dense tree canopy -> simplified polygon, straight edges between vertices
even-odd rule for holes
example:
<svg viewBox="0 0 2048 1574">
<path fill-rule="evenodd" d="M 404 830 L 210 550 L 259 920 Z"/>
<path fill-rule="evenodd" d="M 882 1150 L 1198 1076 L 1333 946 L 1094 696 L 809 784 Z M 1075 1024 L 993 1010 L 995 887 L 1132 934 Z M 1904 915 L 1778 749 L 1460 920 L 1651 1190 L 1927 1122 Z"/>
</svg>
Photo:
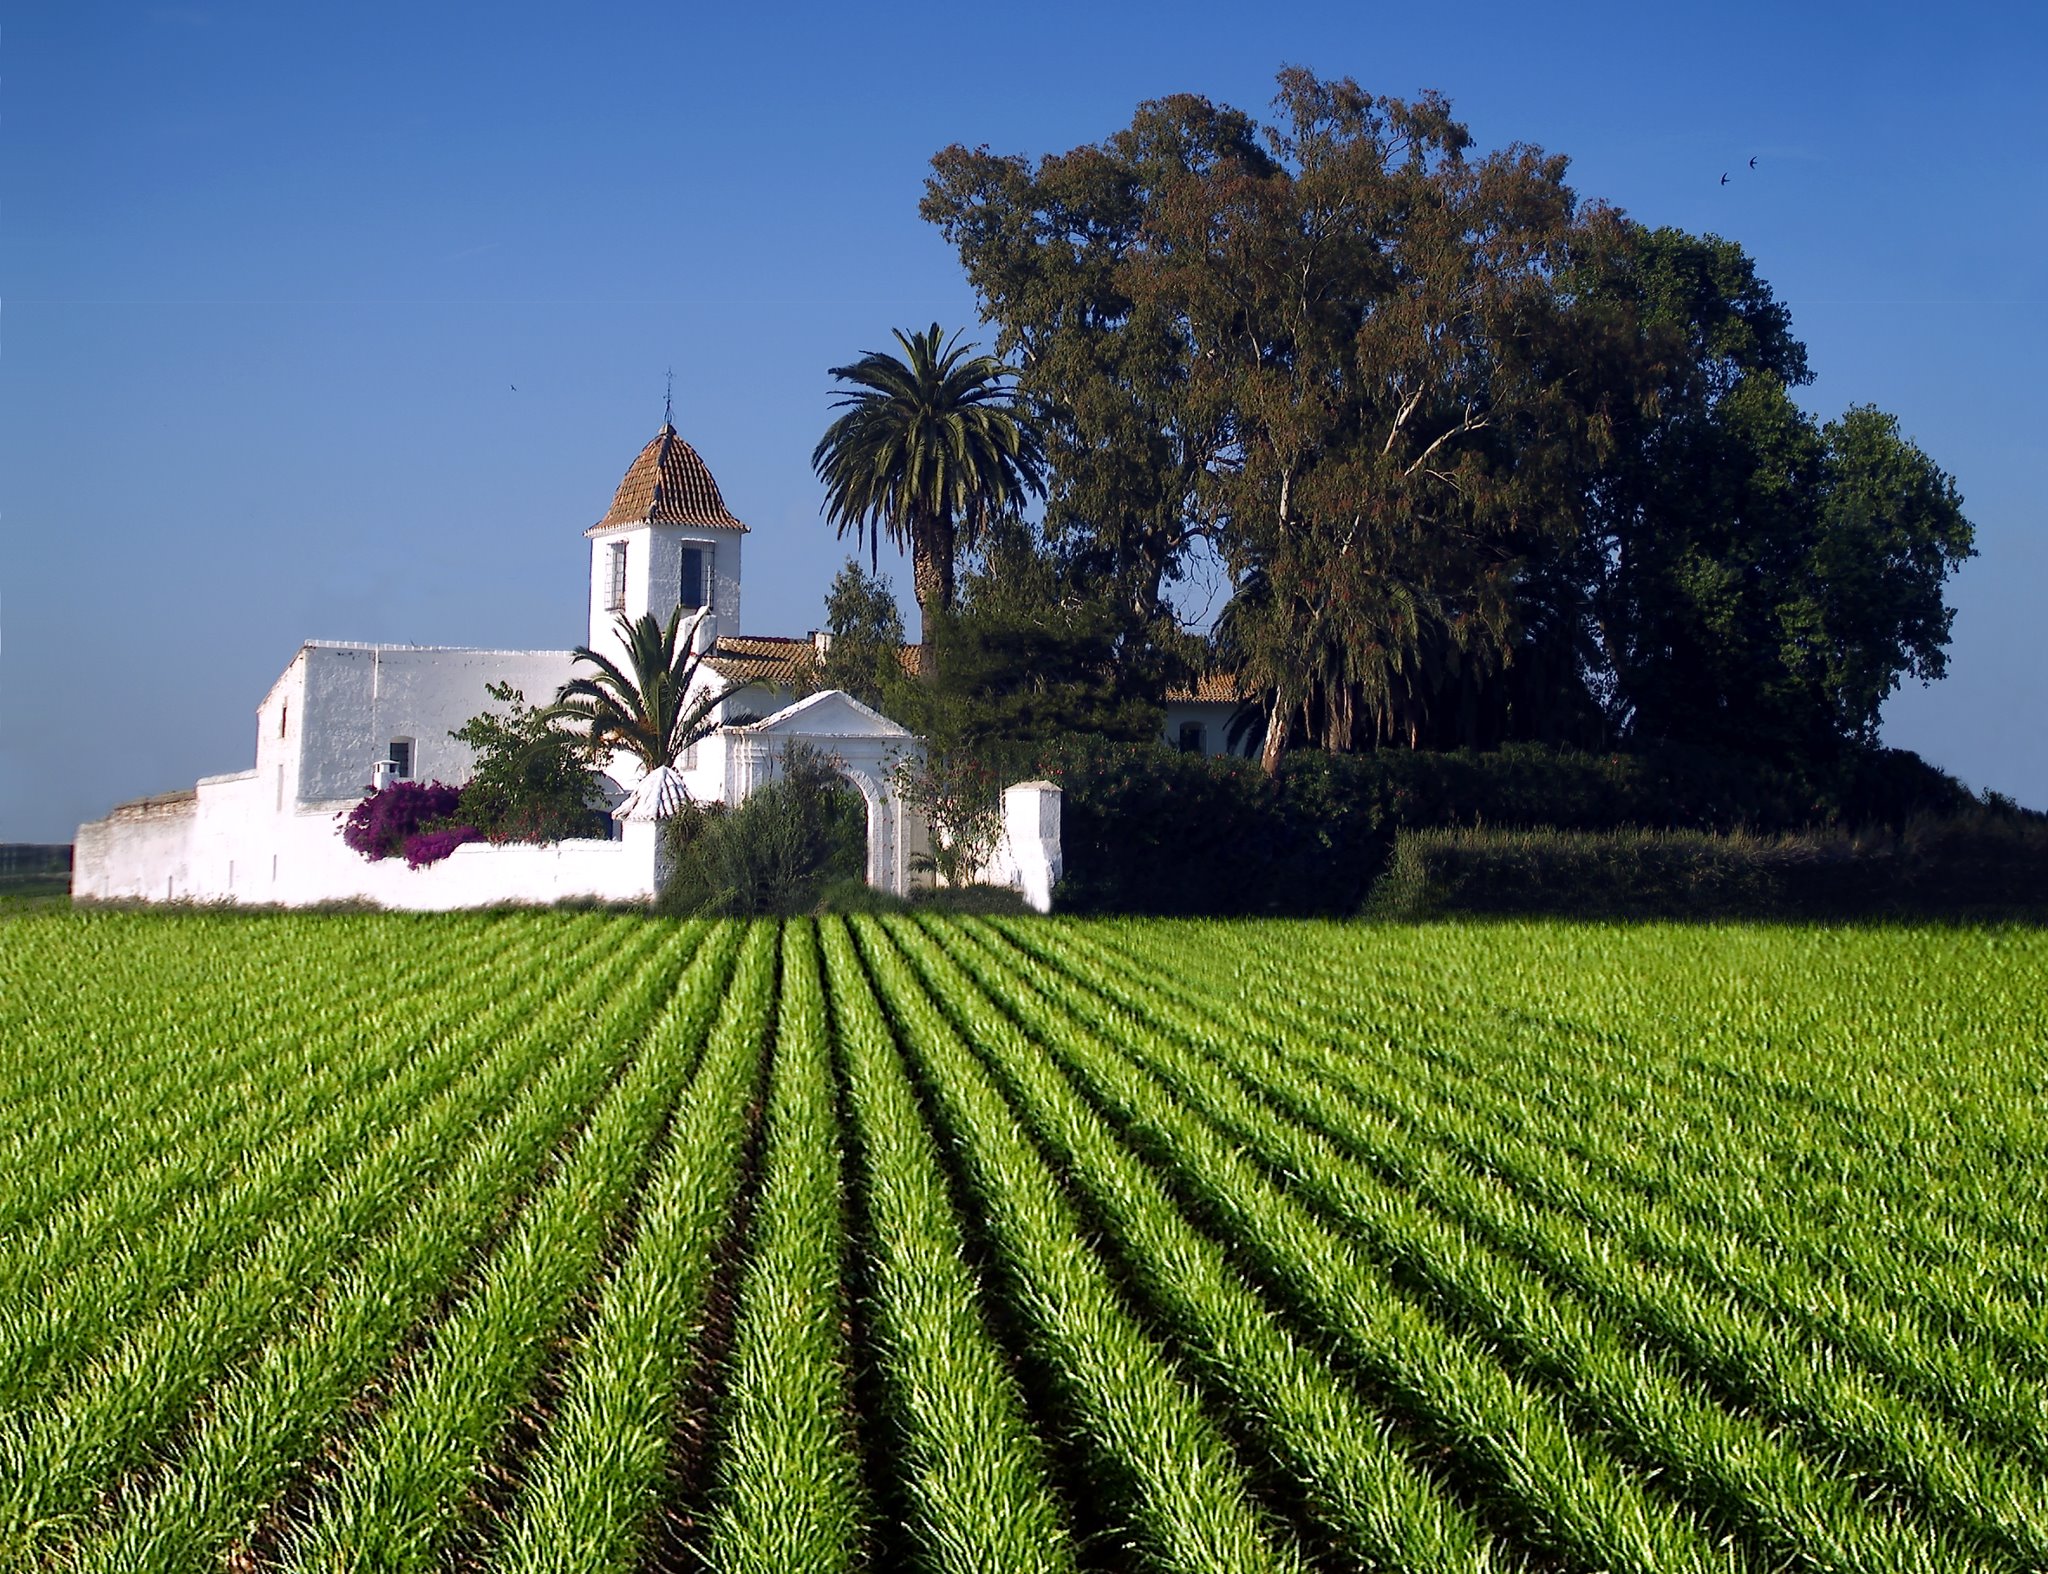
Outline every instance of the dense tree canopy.
<svg viewBox="0 0 2048 1574">
<path fill-rule="evenodd" d="M 1903 676 L 1938 676 L 1949 624 L 1940 589 L 1971 547 L 1955 486 L 1879 411 L 1862 408 L 1822 425 L 1791 401 L 1810 373 L 1787 313 L 1732 242 L 1644 228 L 1571 191 L 1563 158 L 1521 145 L 1482 155 L 1440 97 L 1403 102 L 1293 69 L 1281 74 L 1272 125 L 1190 95 L 1149 102 L 1111 138 L 1037 162 L 954 146 L 937 155 L 922 209 L 955 246 L 1044 436 L 1050 472 L 1044 531 L 1063 557 L 1127 612 L 1116 658 L 1128 684 L 1158 684 L 1173 626 L 1169 587 L 1199 543 L 1215 550 L 1231 579 L 1213 655 L 1265 709 L 1267 767 L 1293 742 L 1330 748 L 1661 739 L 1792 756 L 1870 739 L 1882 700 Z"/>
<path fill-rule="evenodd" d="M 822 686 L 843 690 L 870 707 L 889 715 L 894 707 L 894 697 L 904 681 L 903 656 L 906 634 L 892 589 L 885 578 L 862 570 L 857 561 L 849 558 L 830 585 L 825 602 L 826 629 L 830 639 L 818 672 Z"/>
<path fill-rule="evenodd" d="M 1000 742 L 1040 742 L 1081 735 L 1136 742 L 1158 736 L 1161 709 L 1123 681 L 1120 649 L 1130 621 L 1117 603 L 1092 592 L 1084 577 L 1022 522 L 1008 521 L 991 533 L 977 567 L 964 577 L 960 605 L 930 622 L 931 658 L 923 680 L 900 687 L 893 699 L 900 719 L 941 750 L 985 750 Z"/>
</svg>

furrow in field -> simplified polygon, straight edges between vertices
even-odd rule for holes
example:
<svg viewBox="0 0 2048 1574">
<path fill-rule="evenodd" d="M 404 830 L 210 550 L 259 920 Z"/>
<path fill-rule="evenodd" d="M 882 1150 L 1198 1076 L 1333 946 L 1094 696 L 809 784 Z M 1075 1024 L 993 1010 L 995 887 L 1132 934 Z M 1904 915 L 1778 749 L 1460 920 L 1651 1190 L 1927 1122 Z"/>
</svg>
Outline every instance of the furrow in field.
<svg viewBox="0 0 2048 1574">
<path fill-rule="evenodd" d="M 1344 1071 L 1319 1054 L 1307 1075 L 1239 1035 L 1237 1051 L 1261 1063 L 1252 1087 L 1503 1251 L 1530 1265 L 1613 1320 L 1642 1331 L 1737 1404 L 1789 1422 L 1824 1456 L 1844 1452 L 1855 1467 L 2023 1559 L 2048 1560 L 2048 1503 L 2038 1466 L 2016 1467 L 2008 1448 L 2039 1449 L 2048 1415 L 2041 1390 L 1973 1371 L 1944 1350 L 1925 1349 L 1931 1368 L 1920 1372 L 1881 1346 L 1889 1334 L 1911 1352 L 1924 1342 L 1898 1320 L 1846 1325 L 1846 1336 L 1829 1343 L 1800 1325 L 1825 1321 L 1832 1333 L 1847 1323 L 1840 1308 L 1787 1320 L 1787 1296 L 1762 1313 L 1729 1292 L 1737 1287 L 1668 1263 L 1678 1252 L 1657 1241 L 1644 1209 L 1600 1208 L 1600 1188 L 1586 1176 L 1566 1212 L 1551 1212 L 1497 1178 L 1497 1165 L 1465 1168 L 1436 1144 L 1469 1161 L 1481 1147 L 1475 1138 L 1441 1130 L 1420 1138 L 1348 1092 Z M 1937 1386 L 1948 1375 L 1943 1395 L 1978 1435 L 1960 1434 L 1910 1394 Z M 1847 1359 L 1874 1354 L 1893 1381 L 1881 1382 Z M 1097 978 L 1107 957 L 1090 949 L 1084 966 Z M 1541 1150 L 1517 1156 L 1522 1171 L 1541 1165 Z M 1153 991 L 1147 1009 L 1165 1007 L 1166 992 Z"/>
<path fill-rule="evenodd" d="M 308 1011 L 308 1003 L 346 995 L 349 985 L 341 966 L 351 948 L 307 962 L 300 980 L 289 956 L 265 958 L 258 948 L 220 945 L 210 959 L 223 976 L 192 980 L 181 988 L 175 972 L 141 995 L 144 1000 L 176 1000 L 177 1010 L 139 1020 L 130 995 L 116 994 L 96 977 L 74 987 L 100 1009 L 90 1033 L 53 1034 L 38 1045 L 52 1061 L 71 1060 L 92 1069 L 0 1136 L 0 1233 L 40 1227 L 64 1206 L 95 1198 L 109 1181 L 118 1186 L 156 1161 L 207 1139 L 223 1118 L 248 1102 L 250 1082 L 262 1082 L 281 1058 L 294 1058 L 309 1029 L 339 1035 L 354 1027 L 353 1013 Z M 367 990 L 368 998 L 388 998 L 392 991 Z"/>
<path fill-rule="evenodd" d="M 631 1246 L 606 1281 L 589 1332 L 571 1354 L 555 1413 L 504 1524 L 492 1568 L 503 1570 L 626 1570 L 643 1564 L 668 1477 L 671 1445 L 680 1427 L 721 1240 L 737 1202 L 768 1018 L 774 958 L 762 931 L 754 931 L 731 990 L 691 995 L 687 1030 L 701 1037 L 716 1012 L 719 1020 L 649 1183 Z"/>
<path fill-rule="evenodd" d="M 1260 1041 L 1346 1093 L 1355 1106 L 1348 1120 L 1390 1123 L 1456 1155 L 1466 1167 L 1500 1179 L 1537 1207 L 1584 1220 L 1641 1256 L 1745 1303 L 1774 1324 L 1789 1322 L 1909 1392 L 1930 1398 L 1968 1431 L 2048 1464 L 2048 1408 L 2040 1375 L 2048 1358 L 2048 1313 L 2038 1306 L 2004 1315 L 1967 1285 L 1950 1292 L 1948 1313 L 1918 1303 L 1931 1285 L 1928 1272 L 1863 1249 L 1836 1229 L 1759 1221 L 1737 1232 L 1717 1210 L 1701 1207 L 1717 1184 L 1705 1177 L 1686 1187 L 1644 1189 L 1615 1179 L 1639 1159 L 1597 1136 L 1606 1123 L 1588 1117 L 1566 1127 L 1535 1123 L 1517 1094 L 1431 1094 L 1359 1049 L 1342 1018 L 1272 994 L 1259 998 Z M 1129 935 L 1102 963 L 1115 971 L 1161 968 L 1168 958 Z M 1201 1013 L 1233 1008 L 1226 999 L 1163 988 Z M 1817 1249 L 1800 1259 L 1795 1250 L 1802 1239 L 1817 1239 Z M 2038 1350 L 2035 1362 L 2013 1361 L 2027 1344 Z M 1303 977 L 1302 993 L 1319 988 Z"/>
<path fill-rule="evenodd" d="M 1927 1159 L 1913 1146 L 1855 1128 L 1837 1134 L 1828 1122 L 1797 1124 L 1796 1149 L 1757 1140 L 1772 1128 L 1748 1087 L 1750 1077 L 1777 1076 L 1778 1043 L 1697 1046 L 1701 1031 L 1727 1014 L 1721 1000 L 1697 998 L 1699 962 L 1656 970 L 1661 982 L 1690 992 L 1620 1015 L 1619 1027 L 1596 1032 L 1501 1000 L 1503 981 L 1487 969 L 1436 994 L 1391 993 L 1402 1005 L 1397 1018 L 1368 1008 L 1347 982 L 1364 971 L 1385 986 L 1387 968 L 1358 957 L 1359 935 L 1334 929 L 1317 937 L 1337 951 L 1331 967 L 1306 974 L 1255 934 L 1244 941 L 1255 977 L 1276 1002 L 1304 993 L 1360 1037 L 1368 1054 L 1398 1037 L 1410 1082 L 1432 1084 L 1437 1070 L 1456 1080 L 1444 1094 L 1459 1100 L 1475 1085 L 1577 1150 L 1609 1133 L 1615 1108 L 1657 1108 L 1667 1119 L 1631 1127 L 1627 1148 L 1607 1151 L 1616 1176 L 1648 1196 L 1682 1202 L 1709 1226 L 1731 1227 L 1774 1252 L 1800 1251 L 1820 1269 L 1844 1266 L 1870 1288 L 1921 1306 L 1934 1301 L 1961 1330 L 1975 1329 L 1992 1316 L 2014 1353 L 2048 1375 L 2047 1222 L 2009 1239 L 2023 1213 L 2048 1222 L 2048 1205 L 2030 1186 L 2012 1184 L 2012 1167 Z M 1816 1080 L 1840 1081 L 1829 1065 L 1853 1040 L 1835 1023 L 1815 1051 L 1798 1048 Z M 1564 973 L 1580 995 L 1595 993 L 1600 982 L 1579 975 L 1587 959 L 1567 954 L 1548 973 Z M 1942 1200 L 1954 1184 L 1969 1190 L 1960 1219 Z M 1960 1070 L 1980 1057 L 1959 1053 L 1943 1061 L 1943 1071 Z M 1986 1099 L 1991 1108 L 2028 1108 L 2033 1101 Z M 1945 1098 L 1907 1100 L 1912 1109 L 1939 1108 Z M 1898 1024 L 1878 1020 L 1872 1032 L 1896 1037 Z M 1525 972 L 1510 983 L 1543 986 Z M 1530 1058 L 1548 1072 L 1531 1077 Z"/>
<path fill-rule="evenodd" d="M 128 1087 L 178 1087 L 195 1049 L 214 1041 L 232 1043 L 252 1026 L 288 1013 L 293 1003 L 284 990 L 250 988 L 289 976 L 294 960 L 292 937 L 265 926 L 225 926 L 213 915 L 189 915 L 153 924 L 134 915 L 94 915 L 80 922 L 29 929 L 12 924 L 0 964 L 0 1151 L 27 1134 L 47 1133 Z M 353 919 L 335 930 L 332 952 L 307 962 L 306 971 L 331 984 L 359 970 L 374 936 Z M 181 1000 L 187 1009 L 169 1013 L 128 1011 L 110 1021 L 107 1007 L 168 998 Z M 56 945 L 39 955 L 36 935 Z"/>
<path fill-rule="evenodd" d="M 1011 1293 L 1061 1384 L 1103 1486 L 1122 1501 L 1130 1535 L 1146 1561 L 1177 1571 L 1285 1570 L 1303 1567 L 1298 1550 L 1257 1501 L 1239 1462 L 1170 1358 L 1143 1331 L 1088 1242 L 1080 1220 L 1033 1145 L 1018 1131 L 1001 1096 L 876 922 L 855 920 L 863 958 L 962 1165 L 1009 1277 Z"/>
<path fill-rule="evenodd" d="M 890 929 L 962 1035 L 1007 1092 L 1025 1125 L 1059 1162 L 1119 1247 L 1127 1270 L 1212 1385 L 1230 1400 L 1238 1426 L 1271 1453 L 1344 1565 L 1422 1570 L 1476 1570 L 1492 1566 L 1469 1515 L 1451 1502 L 1352 1387 L 1334 1381 L 1320 1353 L 1296 1340 L 1258 1293 L 1244 1284 L 1222 1247 L 1188 1223 L 1155 1172 L 1129 1150 L 1012 1019 L 1013 1002 L 984 993 L 974 962 L 961 956 L 950 930 L 937 935 L 955 942 L 951 955 L 918 929 L 891 924 Z"/>
<path fill-rule="evenodd" d="M 375 1279 L 362 1280 L 360 1263 L 443 1227 L 429 1200 L 440 1177 L 452 1171 L 474 1202 L 460 1220 L 490 1230 L 532 1182 L 532 1171 L 609 1081 L 628 1052 L 602 1033 L 605 991 L 640 972 L 657 938 L 651 929 L 550 1006 L 523 1033 L 501 1046 L 484 1074 L 447 1092 L 403 1126 L 380 1139 L 367 1132 L 365 1152 L 290 1228 L 274 1229 L 233 1266 L 147 1321 L 53 1401 L 0 1424 L 0 1547 L 58 1539 L 82 1527 L 92 1505 L 122 1473 L 175 1450 L 168 1442 L 223 1376 L 240 1369 L 280 1337 L 289 1348 L 293 1318 L 324 1306 L 333 1277 L 359 1265 L 344 1282 L 374 1297 L 382 1293 Z M 553 1087 L 553 1104 L 535 1107 L 533 1073 L 544 1068 Z M 564 1035 L 583 1045 L 582 1055 L 549 1068 Z"/>
<path fill-rule="evenodd" d="M 274 1566 L 288 1525 L 301 1518 L 315 1479 L 345 1461 L 352 1438 L 373 1426 L 493 1241 L 519 1224 L 525 1197 L 555 1181 L 593 1111 L 610 1099 L 640 1034 L 693 941 L 687 932 L 612 977 L 573 1037 L 535 1037 L 529 1048 L 529 1079 L 516 1101 L 493 1119 L 487 1105 L 474 1112 L 482 1135 L 462 1153 L 442 1183 L 420 1199 L 409 1222 L 377 1242 L 341 1274 L 300 1324 L 282 1333 L 215 1390 L 172 1466 L 132 1484 L 121 1513 L 107 1515 L 71 1556 L 75 1568 L 141 1574 L 220 1563 L 236 1567 Z M 716 975 L 724 960 L 717 945 L 703 945 L 690 965 Z"/>
<path fill-rule="evenodd" d="M 1079 989 L 1075 972 L 1052 972 L 1041 958 L 1016 962 L 1021 971 L 1044 970 L 1068 1008 L 1110 1033 L 1129 1060 L 1157 1077 L 1228 1142 L 1245 1145 L 1337 1224 L 1426 1289 L 1444 1311 L 1505 1351 L 1528 1374 L 1556 1387 L 1575 1411 L 1624 1453 L 1659 1471 L 1710 1522 L 1740 1531 L 1763 1551 L 1814 1567 L 1855 1571 L 2008 1566 L 1996 1555 L 1974 1560 L 1967 1541 L 1865 1503 L 1844 1481 L 1786 1445 L 1771 1427 L 1712 1404 L 1660 1359 L 1522 1266 L 1478 1243 L 1456 1220 L 1444 1217 L 1251 1094 L 1222 1066 L 1241 1064 L 1240 1034 L 1201 1020 L 1173 1022 L 1171 1010 L 1112 979 Z M 1132 1120 L 1165 1148 L 1175 1138 L 1169 1124 L 1108 1087 Z M 1130 1022 L 1161 1014 L 1173 1033 L 1148 1032 Z M 1033 934 L 1029 946 L 1057 952 L 1058 942 Z"/>
<path fill-rule="evenodd" d="M 760 1022 L 773 995 L 773 929 L 759 924 L 747 936 L 728 998 L 728 1012 L 747 1019 L 737 1052 L 721 1034 L 719 1059 L 703 1061 L 710 991 L 690 990 L 684 1017 L 692 1032 L 654 1034 L 590 1120 L 556 1174 L 538 1191 L 478 1275 L 474 1289 L 454 1306 L 374 1424 L 361 1434 L 314 1504 L 282 1562 L 287 1569 L 373 1568 L 390 1574 L 441 1567 L 451 1556 L 481 1499 L 487 1474 L 504 1466 L 503 1450 L 518 1409 L 531 1393 L 546 1350 L 568 1335 L 576 1302 L 596 1281 L 630 1204 L 700 1063 L 713 1086 L 746 1072 L 762 1053 Z M 649 1004 L 669 996 L 668 979 Z"/>
<path fill-rule="evenodd" d="M 289 1021 L 279 1035 L 244 1040 L 235 1058 L 253 1061 L 252 1074 L 230 1076 L 220 1060 L 199 1069 L 187 1061 L 182 1085 L 163 1089 L 156 1105 L 132 1116 L 137 1123 L 175 1116 L 178 1135 L 140 1164 L 118 1151 L 105 1156 L 120 1172 L 46 1211 L 33 1227 L 15 1230 L 0 1247 L 0 1301 L 17 1300 L 28 1288 L 149 1227 L 175 1208 L 197 1206 L 228 1177 L 261 1165 L 273 1150 L 291 1143 L 314 1115 L 408 1063 L 409 1057 L 473 1015 L 458 986 L 479 961 L 476 953 L 457 946 L 438 946 L 422 960 L 420 973 L 405 992 L 356 991 L 360 1009 L 316 1038 Z M 486 953 L 491 966 L 524 974 L 536 959 L 535 932 L 524 931 L 505 950 Z"/>
<path fill-rule="evenodd" d="M 1349 1367 L 1455 1461 L 1461 1482 L 1501 1530 L 1580 1569 L 1666 1574 L 1673 1570 L 1739 1569 L 1741 1562 L 1661 1498 L 1642 1475 L 1611 1458 L 1600 1444 L 1566 1424 L 1550 1394 L 1501 1368 L 1486 1347 L 1440 1322 L 1280 1182 L 1126 1059 L 1117 1045 L 1090 1031 L 1065 995 L 1040 996 L 982 955 L 987 987 L 1050 1047 L 1091 1098 L 1198 1208 L 1238 1261 L 1258 1272 L 1310 1325 L 1328 1335 Z"/>
<path fill-rule="evenodd" d="M 461 1030 L 431 1044 L 416 1060 L 374 1067 L 385 1076 L 352 1099 L 338 1097 L 317 1077 L 306 1084 L 322 1095 L 297 1130 L 281 1133 L 273 1145 L 250 1153 L 224 1141 L 217 1163 L 229 1182 L 217 1192 L 201 1195 L 113 1253 L 88 1258 L 69 1274 L 54 1268 L 41 1282 L 15 1292 L 0 1319 L 0 1411 L 28 1407 L 126 1329 L 169 1300 L 200 1283 L 276 1223 L 312 1203 L 325 1179 L 345 1170 L 368 1134 L 390 1130 L 473 1070 L 503 1029 L 529 1010 L 547 987 L 534 976 L 500 996 L 480 1018 L 473 1009 L 460 1012 Z"/>
<path fill-rule="evenodd" d="M 784 926 L 782 979 L 766 1125 L 765 1173 L 740 1288 L 710 1541 L 710 1560 L 718 1570 L 773 1574 L 800 1568 L 810 1574 L 845 1574 L 865 1564 L 866 1516 L 852 1426 L 852 1387 L 842 1283 L 846 1239 L 842 1168 L 815 929 L 802 919 Z"/>
<path fill-rule="evenodd" d="M 867 1304 L 859 1310 L 873 1338 L 873 1384 L 882 1404 L 870 1427 L 891 1494 L 902 1500 L 909 1549 L 928 1574 L 978 1574 L 997 1569 L 1023 1574 L 1069 1574 L 1077 1565 L 1064 1511 L 1048 1479 L 1046 1450 L 1031 1426 L 1016 1377 L 993 1334 L 932 1133 L 928 1129 L 879 1002 L 864 974 L 842 920 L 825 920 L 820 934 L 832 1027 L 854 1161 L 854 1204 L 866 1251 Z"/>
<path fill-rule="evenodd" d="M 590 1328 L 571 1354 L 557 1404 L 516 1499 L 508 1506 L 490 1567 L 502 1570 L 625 1570 L 644 1564 L 693 1370 L 718 1248 L 740 1192 L 749 1132 L 749 1106 L 759 1079 L 775 959 L 763 932 L 756 929 L 732 986 L 716 993 L 694 992 L 686 1007 L 688 1031 L 699 1036 L 717 1014 L 701 1066 L 667 1136 L 628 1250 L 604 1284 Z"/>
</svg>

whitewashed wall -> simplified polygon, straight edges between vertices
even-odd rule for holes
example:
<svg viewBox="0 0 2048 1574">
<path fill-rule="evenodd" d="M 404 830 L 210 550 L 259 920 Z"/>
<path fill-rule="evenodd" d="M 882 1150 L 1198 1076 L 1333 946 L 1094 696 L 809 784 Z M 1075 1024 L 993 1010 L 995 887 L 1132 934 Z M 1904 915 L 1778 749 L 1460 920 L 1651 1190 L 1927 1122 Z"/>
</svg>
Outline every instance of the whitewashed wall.
<svg viewBox="0 0 2048 1574">
<path fill-rule="evenodd" d="M 175 900 L 192 896 L 191 859 L 192 831 L 198 813 L 197 794 L 173 794 L 127 806 L 106 819 L 79 826 L 74 841 L 73 895 L 92 899 Z"/>
<path fill-rule="evenodd" d="M 485 692 L 492 682 L 508 682 L 532 704 L 545 704 L 576 671 L 568 651 L 505 651 L 357 644 L 309 641 L 259 714 L 258 771 L 276 791 L 281 768 L 285 801 L 309 803 L 360 796 L 393 739 L 409 736 L 414 742 L 414 780 L 459 783 L 470 775 L 473 753 L 448 735 L 481 712 L 500 708 Z M 288 705 L 284 738 L 278 738 L 277 708 Z M 266 758 L 266 746 L 283 745 Z"/>
<path fill-rule="evenodd" d="M 627 553 L 624 614 L 632 621 L 651 610 L 663 624 L 679 603 L 683 547 L 695 545 L 711 552 L 711 605 L 719 628 L 729 632 L 741 630 L 741 562 L 744 534 L 716 527 L 640 524 L 591 533 L 588 627 L 590 648 L 618 660 L 622 649 L 616 634 L 616 613 L 610 605 L 612 545 L 624 543 Z"/>
<path fill-rule="evenodd" d="M 81 898 L 298 906 L 356 899 L 395 909 L 428 910 L 583 899 L 631 903 L 650 902 L 654 894 L 655 845 L 653 825 L 627 825 L 620 841 L 572 841 L 543 845 L 465 845 L 437 864 L 410 870 L 401 856 L 372 863 L 348 848 L 339 835 L 339 820 L 356 799 L 294 806 L 281 815 L 269 808 L 268 784 L 254 772 L 202 781 L 195 796 L 166 808 L 126 808 L 80 829 L 76 845 L 73 896 Z"/>
<path fill-rule="evenodd" d="M 1182 725 L 1191 723 L 1203 727 L 1203 754 L 1222 755 L 1231 753 L 1226 740 L 1228 723 L 1239 707 L 1232 701 L 1170 701 L 1166 704 L 1162 735 L 1168 745 L 1177 749 L 1180 745 Z M 1254 732 L 1251 746 L 1255 749 L 1260 735 Z"/>
</svg>

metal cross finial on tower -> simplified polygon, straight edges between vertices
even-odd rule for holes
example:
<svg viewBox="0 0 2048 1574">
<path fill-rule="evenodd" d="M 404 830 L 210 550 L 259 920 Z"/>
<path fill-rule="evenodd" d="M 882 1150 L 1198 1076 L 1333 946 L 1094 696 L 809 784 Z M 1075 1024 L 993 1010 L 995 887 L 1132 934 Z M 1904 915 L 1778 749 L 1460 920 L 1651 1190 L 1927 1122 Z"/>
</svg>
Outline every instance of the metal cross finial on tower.
<svg viewBox="0 0 2048 1574">
<path fill-rule="evenodd" d="M 664 407 L 664 426 L 673 426 L 673 371 L 671 367 L 667 373 L 667 384 Z"/>
</svg>

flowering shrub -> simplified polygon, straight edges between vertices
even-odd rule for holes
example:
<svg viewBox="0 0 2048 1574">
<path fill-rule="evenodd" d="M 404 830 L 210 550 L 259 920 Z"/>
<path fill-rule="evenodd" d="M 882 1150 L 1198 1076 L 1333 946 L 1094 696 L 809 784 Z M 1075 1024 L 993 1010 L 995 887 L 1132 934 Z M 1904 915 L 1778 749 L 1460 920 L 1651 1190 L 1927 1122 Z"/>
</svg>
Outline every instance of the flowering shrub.
<svg viewBox="0 0 2048 1574">
<path fill-rule="evenodd" d="M 474 827 L 459 825 L 417 832 L 405 838 L 403 849 L 408 868 L 418 869 L 445 859 L 460 845 L 482 839 L 480 832 Z"/>
<path fill-rule="evenodd" d="M 437 822 L 444 822 L 454 813 L 461 796 L 460 789 L 438 782 L 398 781 L 369 794 L 344 816 L 341 835 L 346 845 L 372 862 L 404 853 L 407 839 Z"/>
</svg>

